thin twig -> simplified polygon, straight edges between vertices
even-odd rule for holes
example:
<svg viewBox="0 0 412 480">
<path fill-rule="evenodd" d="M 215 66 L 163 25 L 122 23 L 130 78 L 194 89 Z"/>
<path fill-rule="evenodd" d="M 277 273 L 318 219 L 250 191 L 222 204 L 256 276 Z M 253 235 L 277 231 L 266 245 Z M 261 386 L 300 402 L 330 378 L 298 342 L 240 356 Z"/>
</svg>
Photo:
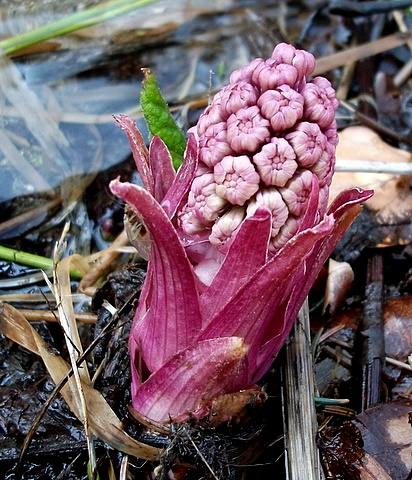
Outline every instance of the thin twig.
<svg viewBox="0 0 412 480">
<path fill-rule="evenodd" d="M 19 310 L 27 320 L 31 322 L 47 321 L 48 322 L 59 322 L 59 312 L 54 310 L 41 310 L 25 309 Z M 78 323 L 95 324 L 97 320 L 97 316 L 95 314 L 88 312 L 75 312 L 75 318 Z"/>
<path fill-rule="evenodd" d="M 351 159 L 346 159 L 342 160 L 336 160 L 335 172 L 361 172 L 383 174 L 412 175 L 412 163 L 403 162 L 389 163 L 378 161 L 367 161 Z"/>
<path fill-rule="evenodd" d="M 394 366 L 397 368 L 407 370 L 411 372 L 412 372 L 412 366 L 407 363 L 394 359 L 390 357 L 385 357 L 385 362 Z"/>
<path fill-rule="evenodd" d="M 390 49 L 400 46 L 406 43 L 411 39 L 412 31 L 410 30 L 404 33 L 397 33 L 387 36 L 375 41 L 369 42 L 359 46 L 347 49 L 341 52 L 336 53 L 329 56 L 317 59 L 314 75 L 318 75 L 344 65 L 348 63 L 378 54 Z"/>
<path fill-rule="evenodd" d="M 215 480 L 220 480 L 219 477 L 217 477 L 215 473 L 200 450 L 193 440 L 188 432 L 186 432 L 187 437 L 192 444 L 195 449 L 197 453 L 208 469 L 212 475 Z"/>
<path fill-rule="evenodd" d="M 402 135 L 390 128 L 384 125 L 370 116 L 363 113 L 353 107 L 350 103 L 345 100 L 340 100 L 341 105 L 348 109 L 359 122 L 364 125 L 375 131 L 379 134 L 390 138 L 400 143 L 405 143 L 408 145 L 412 145 L 412 139 L 408 136 Z"/>
<path fill-rule="evenodd" d="M 393 77 L 393 82 L 394 86 L 398 88 L 404 83 L 405 83 L 412 73 L 412 57 L 411 59 L 405 63 Z M 393 11 L 392 15 L 397 24 L 400 31 L 405 32 L 407 31 L 407 27 L 402 15 L 401 11 Z M 409 41 L 408 44 L 409 49 L 412 51 L 412 41 Z"/>
</svg>

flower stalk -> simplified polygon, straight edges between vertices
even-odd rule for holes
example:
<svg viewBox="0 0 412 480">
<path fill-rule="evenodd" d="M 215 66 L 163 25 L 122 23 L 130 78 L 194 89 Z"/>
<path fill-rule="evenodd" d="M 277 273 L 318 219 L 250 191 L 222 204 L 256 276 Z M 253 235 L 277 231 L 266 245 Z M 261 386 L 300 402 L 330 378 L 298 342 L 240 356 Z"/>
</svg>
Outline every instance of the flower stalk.
<svg viewBox="0 0 412 480">
<path fill-rule="evenodd" d="M 129 343 L 132 373 L 132 404 L 139 414 L 162 423 L 207 416 L 217 398 L 249 389 L 256 393 L 256 384 L 268 369 L 287 338 L 296 316 L 321 268 L 346 230 L 360 212 L 360 205 L 374 192 L 355 189 L 344 192 L 328 207 L 328 192 L 334 169 L 337 135 L 334 117 L 338 104 L 331 84 L 324 78 L 308 79 L 315 67 L 314 56 L 287 44 L 279 44 L 269 60 L 257 59 L 231 74 L 230 84 L 218 93 L 189 133 L 183 164 L 175 176 L 169 152 L 159 137 L 154 136 L 147 150 L 133 121 L 123 116 L 116 116 L 117 123 L 127 134 L 144 187 L 113 180 L 110 185 L 112 192 L 126 202 L 144 226 L 150 240 L 148 272 L 135 315 Z M 144 240 L 136 236 L 131 242 L 138 245 Z"/>
</svg>

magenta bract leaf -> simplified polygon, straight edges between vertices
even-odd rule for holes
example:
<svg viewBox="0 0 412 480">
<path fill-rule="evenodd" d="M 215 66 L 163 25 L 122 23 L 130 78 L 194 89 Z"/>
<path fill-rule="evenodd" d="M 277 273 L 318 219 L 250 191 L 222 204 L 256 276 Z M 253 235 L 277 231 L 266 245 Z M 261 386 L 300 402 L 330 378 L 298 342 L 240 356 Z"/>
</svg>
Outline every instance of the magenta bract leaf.
<svg viewBox="0 0 412 480">
<path fill-rule="evenodd" d="M 332 216 L 326 216 L 324 220 L 313 228 L 299 233 L 292 238 L 273 258 L 257 271 L 243 287 L 233 296 L 231 300 L 213 319 L 199 335 L 199 340 L 222 336 L 238 336 L 244 338 L 246 344 L 251 348 L 248 355 L 250 372 L 254 370 L 258 351 L 267 328 L 282 301 L 290 292 L 298 278 L 295 277 L 297 273 L 302 274 L 300 269 L 314 244 L 333 230 L 334 222 Z"/>
<path fill-rule="evenodd" d="M 374 195 L 374 190 L 364 190 L 360 188 L 352 188 L 339 193 L 327 209 L 327 213 L 333 213 L 335 217 L 340 211 L 345 212 L 347 211 L 354 205 L 364 202 Z"/>
<path fill-rule="evenodd" d="M 158 136 L 154 136 L 151 141 L 149 147 L 149 164 L 153 176 L 154 188 L 154 198 L 160 203 L 171 186 L 175 177 L 175 171 L 172 162 L 172 158 L 165 144 Z"/>
<path fill-rule="evenodd" d="M 272 362 L 272 356 L 276 356 L 284 343 L 296 318 L 298 312 L 321 269 L 343 235 L 360 212 L 361 208 L 359 204 L 364 202 L 373 195 L 373 191 L 366 191 L 359 189 L 352 189 L 341 193 L 334 201 L 328 210 L 329 214 L 333 216 L 335 224 L 332 232 L 317 242 L 305 260 L 305 274 L 297 275 L 294 288 L 290 295 L 281 307 L 267 329 L 259 350 L 256 371 L 251 380 L 255 382 L 266 372 Z"/>
<path fill-rule="evenodd" d="M 144 360 L 150 371 L 155 371 L 174 353 L 192 343 L 201 327 L 201 318 L 194 274 L 191 266 L 175 229 L 164 211 L 156 201 L 145 189 L 129 183 L 124 183 L 114 180 L 110 185 L 112 192 L 131 205 L 138 213 L 150 233 L 152 243 L 148 277 L 149 284 L 145 285 L 143 302 L 140 302 L 135 315 L 135 322 L 131 333 L 134 337 Z"/>
<path fill-rule="evenodd" d="M 132 375 L 131 387 L 132 399 L 136 393 L 142 382 L 141 375 L 142 366 L 139 363 L 140 357 L 137 352 L 138 352 L 138 346 L 133 336 L 130 336 L 128 344 L 129 351 L 131 358 L 131 377 Z"/>
<path fill-rule="evenodd" d="M 243 339 L 234 337 L 208 339 L 200 342 L 177 353 L 172 357 L 158 370 L 154 373 L 141 385 L 133 399 L 133 406 L 140 414 L 158 422 L 168 422 L 174 417 L 194 410 L 200 406 L 200 402 L 206 402 L 221 394 L 235 392 L 245 385 L 246 379 L 242 372 L 246 354 L 248 349 L 244 344 Z"/>
<path fill-rule="evenodd" d="M 114 115 L 113 117 L 120 128 L 125 132 L 130 144 L 134 160 L 144 186 L 153 195 L 154 193 L 154 186 L 152 174 L 149 167 L 149 154 L 143 138 L 134 121 L 125 115 Z"/>
<path fill-rule="evenodd" d="M 161 203 L 162 207 L 170 218 L 174 215 L 184 196 L 187 193 L 192 182 L 198 165 L 198 153 L 197 144 L 193 135 L 190 135 L 185 154 L 185 160 L 179 169 L 177 173 L 174 181 Z"/>
<path fill-rule="evenodd" d="M 202 315 L 203 319 L 203 329 L 209 322 L 215 313 L 219 311 L 231 298 L 251 277 L 266 262 L 271 225 L 271 216 L 269 211 L 264 207 L 260 207 L 252 217 L 245 219 L 242 225 L 231 244 L 222 264 L 215 276 L 211 284 L 200 297 Z"/>
<path fill-rule="evenodd" d="M 319 183 L 317 177 L 313 174 L 312 181 L 312 187 L 309 196 L 309 200 L 300 226 L 300 230 L 304 230 L 313 226 L 316 221 L 317 216 L 319 211 Z"/>
</svg>

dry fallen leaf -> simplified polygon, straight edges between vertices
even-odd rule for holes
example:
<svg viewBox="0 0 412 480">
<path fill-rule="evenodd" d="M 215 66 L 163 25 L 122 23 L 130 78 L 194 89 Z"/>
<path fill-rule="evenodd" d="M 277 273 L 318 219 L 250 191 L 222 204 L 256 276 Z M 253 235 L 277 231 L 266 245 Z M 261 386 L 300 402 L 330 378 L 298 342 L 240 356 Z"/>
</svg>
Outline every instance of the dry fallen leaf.
<svg viewBox="0 0 412 480">
<path fill-rule="evenodd" d="M 411 154 L 403 150 L 393 147 L 382 140 L 381 137 L 372 130 L 363 126 L 351 126 L 339 132 L 339 141 L 336 151 L 336 157 L 339 162 L 343 163 L 348 160 L 354 160 L 368 162 L 403 163 L 411 161 Z M 354 172 L 336 172 L 333 177 L 331 189 L 331 197 L 334 198 L 338 192 L 351 187 L 358 187 L 366 189 L 374 188 L 376 193 L 372 198 L 368 200 L 368 204 L 375 210 L 380 210 L 387 205 L 380 193 L 396 192 L 396 180 L 399 180 L 399 175 L 374 173 Z"/>
<path fill-rule="evenodd" d="M 412 401 L 401 400 L 393 402 L 382 404 L 369 409 L 358 415 L 356 424 L 360 431 L 364 442 L 364 449 L 373 457 L 378 460 L 383 467 L 391 476 L 393 480 L 405 480 L 408 476 L 412 469 L 412 429 L 409 423 L 409 414 L 412 410 Z"/>
<path fill-rule="evenodd" d="M 386 355 L 401 361 L 407 361 L 408 355 L 412 354 L 412 296 L 404 296 L 391 299 L 385 302 L 384 312 L 385 330 L 385 349 Z"/>
<path fill-rule="evenodd" d="M 371 238 L 375 246 L 385 246 L 409 243 L 412 236 L 412 192 L 410 187 L 412 176 L 408 175 L 350 172 L 336 172 L 331 185 L 330 198 L 332 199 L 341 191 L 351 187 L 359 187 L 365 189 L 372 189 L 376 192 L 373 197 L 367 201 L 366 205 L 373 213 L 379 232 Z M 339 141 L 336 154 L 338 161 L 343 163 L 347 160 L 354 160 L 368 162 L 404 163 L 411 160 L 410 153 L 393 147 L 386 143 L 373 131 L 366 127 L 360 126 L 353 126 L 345 129 L 339 133 Z"/>
<path fill-rule="evenodd" d="M 338 262 L 330 258 L 329 263 L 329 269 L 325 292 L 324 304 L 323 309 L 323 313 L 328 309 L 331 315 L 335 314 L 337 310 L 344 300 L 354 280 L 354 273 L 349 263 L 343 262 Z"/>
<path fill-rule="evenodd" d="M 412 294 L 385 300 L 383 310 L 385 350 L 385 356 L 404 362 L 408 362 L 408 357 L 412 351 Z M 343 312 L 335 316 L 330 323 L 320 339 L 321 343 L 333 335 L 348 343 L 353 342 L 354 332 L 358 329 L 358 324 L 362 315 L 362 309 L 358 308 L 354 308 Z"/>
<path fill-rule="evenodd" d="M 154 460 L 158 457 L 160 450 L 136 441 L 125 432 L 120 421 L 101 394 L 88 383 L 82 380 L 82 385 L 91 429 L 97 437 L 115 449 L 143 459 Z M 58 385 L 70 369 L 69 364 L 46 343 L 23 316 L 20 312 L 8 304 L 0 303 L 0 332 L 15 342 L 34 353 L 41 356 L 55 384 Z M 79 410 L 79 395 L 74 378 L 72 376 L 60 392 L 72 411 L 80 419 L 82 414 Z"/>
<path fill-rule="evenodd" d="M 393 480 L 377 460 L 370 455 L 363 447 L 363 443 L 358 427 L 352 422 L 346 422 L 340 427 L 329 427 L 319 432 L 317 441 L 325 471 L 328 473 L 328 478 L 341 478 L 347 480 Z"/>
<path fill-rule="evenodd" d="M 360 469 L 360 480 L 395 480 L 390 476 L 388 474 L 377 460 L 366 452 L 365 452 L 364 456 L 362 460 L 362 465 Z"/>
</svg>

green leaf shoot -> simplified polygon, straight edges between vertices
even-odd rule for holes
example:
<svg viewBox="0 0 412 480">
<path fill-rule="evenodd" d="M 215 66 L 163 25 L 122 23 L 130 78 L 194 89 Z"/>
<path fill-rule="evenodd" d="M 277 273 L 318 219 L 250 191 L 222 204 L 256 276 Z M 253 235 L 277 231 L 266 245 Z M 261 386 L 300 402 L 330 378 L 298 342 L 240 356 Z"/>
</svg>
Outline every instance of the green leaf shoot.
<svg viewBox="0 0 412 480">
<path fill-rule="evenodd" d="M 161 93 L 154 73 L 148 68 L 143 69 L 145 77 L 142 84 L 142 89 L 140 97 L 140 104 L 151 136 L 158 135 L 167 147 L 172 157 L 174 169 L 177 169 L 181 165 L 186 145 L 186 140 L 184 135 L 177 125 L 171 114 L 167 104 Z"/>
</svg>

